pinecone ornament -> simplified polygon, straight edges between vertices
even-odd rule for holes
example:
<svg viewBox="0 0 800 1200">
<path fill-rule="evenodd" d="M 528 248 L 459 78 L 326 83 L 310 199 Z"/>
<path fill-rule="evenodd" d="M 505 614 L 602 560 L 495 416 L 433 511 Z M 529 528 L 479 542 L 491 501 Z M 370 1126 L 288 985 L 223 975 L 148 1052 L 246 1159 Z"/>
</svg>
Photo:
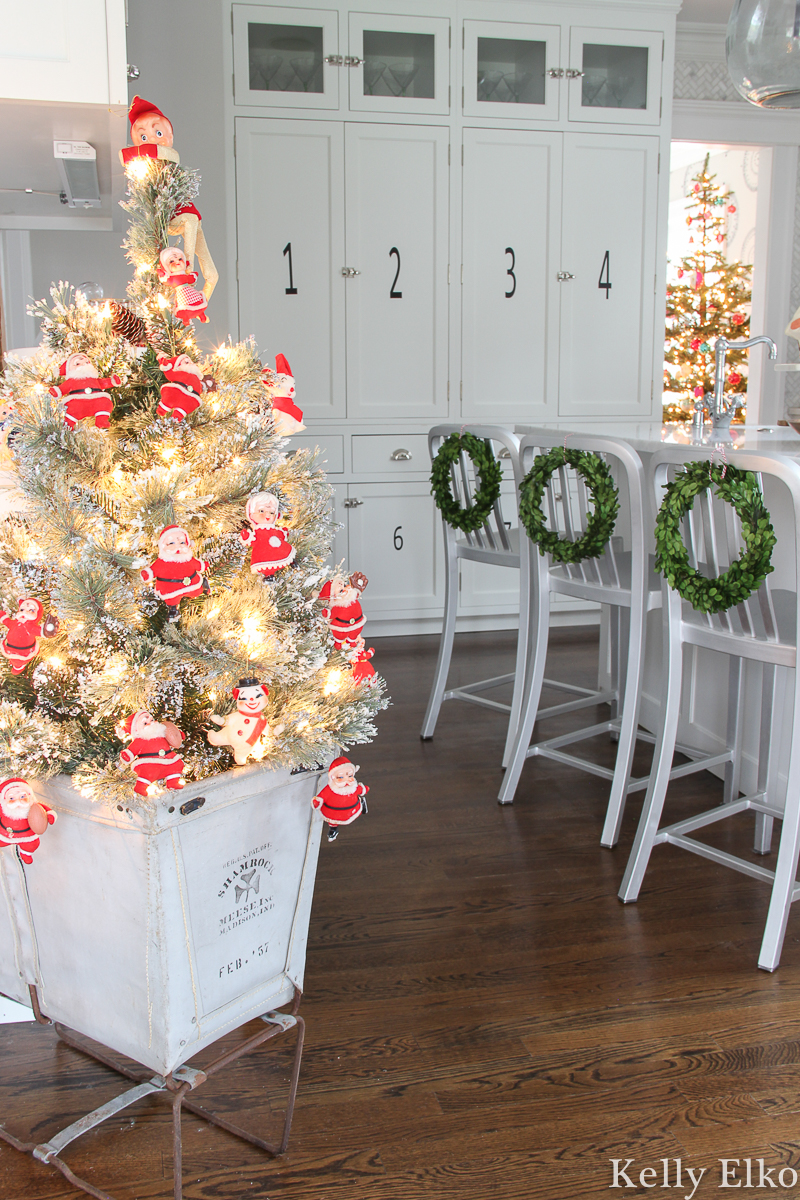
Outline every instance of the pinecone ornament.
<svg viewBox="0 0 800 1200">
<path fill-rule="evenodd" d="M 147 341 L 144 319 L 137 316 L 127 307 L 115 300 L 111 300 L 110 304 L 112 315 L 112 332 L 124 338 L 135 346 L 145 346 Z"/>
</svg>

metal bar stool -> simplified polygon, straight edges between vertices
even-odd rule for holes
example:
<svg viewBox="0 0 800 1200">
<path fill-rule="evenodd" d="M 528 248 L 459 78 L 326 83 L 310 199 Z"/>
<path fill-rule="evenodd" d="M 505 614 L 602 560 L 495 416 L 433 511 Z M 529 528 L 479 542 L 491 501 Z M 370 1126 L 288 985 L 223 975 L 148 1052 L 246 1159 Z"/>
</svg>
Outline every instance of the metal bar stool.
<svg viewBox="0 0 800 1200">
<path fill-rule="evenodd" d="M 445 555 L 445 599 L 443 624 L 435 675 L 420 735 L 423 740 L 432 739 L 443 701 L 460 700 L 510 715 L 503 759 L 505 765 L 511 746 L 518 718 L 527 645 L 528 612 L 527 593 L 527 569 L 521 571 L 521 599 L 515 670 L 509 673 L 446 690 L 456 625 L 459 595 L 459 563 L 466 560 L 520 570 L 521 556 L 527 561 L 527 537 L 521 551 L 519 531 L 505 518 L 499 498 L 484 525 L 473 533 L 461 533 L 442 520 Z M 499 426 L 442 424 L 431 429 L 428 436 L 430 454 L 433 461 L 445 439 L 452 434 L 470 433 L 485 442 L 498 460 L 510 460 L 516 488 L 519 482 L 518 437 L 508 429 Z M 474 472 L 470 458 L 463 452 L 451 469 L 451 490 L 460 507 L 465 508 L 471 504 L 475 483 Z M 511 705 L 486 697 L 482 693 L 513 681 L 514 687 Z"/>
<path fill-rule="evenodd" d="M 568 448 L 603 455 L 611 468 L 620 493 L 620 511 L 616 531 L 600 556 L 577 564 L 558 564 L 531 545 L 529 557 L 530 634 L 524 694 L 517 733 L 498 800 L 502 804 L 512 804 L 526 758 L 541 756 L 569 765 L 609 781 L 612 787 L 600 843 L 612 847 L 618 840 L 627 793 L 645 788 L 648 779 L 630 779 L 631 765 L 637 736 L 652 742 L 653 738 L 637 730 L 646 612 L 661 605 L 661 588 L 646 549 L 644 525 L 644 470 L 638 454 L 624 441 L 606 437 L 568 434 Z M 611 688 L 591 689 L 555 684 L 544 678 L 550 620 L 550 596 L 555 593 L 611 606 Z M 574 542 L 585 532 L 591 500 L 582 476 L 563 466 L 550 479 L 543 502 L 550 527 Z M 604 703 L 611 705 L 609 718 L 560 736 L 530 744 L 535 722 Z M 520 480 L 525 477 L 537 455 L 564 444 L 564 434 L 551 430 L 530 430 L 520 444 Z M 618 739 L 614 770 L 568 752 L 564 748 L 604 733 Z M 541 690 L 545 684 L 579 695 L 577 699 L 540 710 Z"/>
<path fill-rule="evenodd" d="M 788 457 L 744 452 L 726 456 L 731 465 L 754 472 L 787 502 L 781 516 L 792 515 L 782 542 L 780 562 L 773 558 L 789 587 L 779 587 L 769 575 L 760 589 L 745 602 L 717 615 L 699 613 L 663 582 L 664 660 L 662 710 L 654 761 L 638 829 L 619 894 L 624 902 L 636 901 L 654 845 L 666 842 L 773 885 L 758 965 L 771 972 L 778 966 L 791 903 L 800 896 L 796 877 L 800 839 L 800 672 L 796 671 L 800 587 L 797 548 L 800 525 L 800 467 Z M 722 754 L 703 756 L 677 769 L 683 774 L 725 763 L 725 785 L 722 805 L 671 825 L 660 826 L 674 750 L 680 713 L 683 645 L 712 649 L 730 657 L 726 748 Z M 698 496 L 683 522 L 682 533 L 691 566 L 710 577 L 718 576 L 739 556 L 741 525 L 731 506 L 707 492 Z M 773 820 L 783 821 L 775 871 L 688 836 L 703 828 L 745 811 L 755 813 L 755 853 L 769 853 Z M 742 685 L 746 660 L 764 663 L 756 792 L 740 797 L 743 722 Z M 786 801 L 776 795 L 778 774 L 772 713 L 781 714 L 785 695 L 792 709 Z M 709 451 L 664 450 L 653 456 L 651 470 L 657 502 L 661 500 L 662 488 L 688 458 L 706 458 Z"/>
</svg>

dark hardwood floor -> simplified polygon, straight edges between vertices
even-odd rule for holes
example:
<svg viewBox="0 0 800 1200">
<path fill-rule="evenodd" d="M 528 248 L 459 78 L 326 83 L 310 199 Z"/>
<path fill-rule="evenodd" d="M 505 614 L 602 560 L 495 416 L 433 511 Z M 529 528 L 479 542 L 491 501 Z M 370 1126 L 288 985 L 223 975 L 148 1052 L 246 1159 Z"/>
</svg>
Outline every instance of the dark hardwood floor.
<svg viewBox="0 0 800 1200">
<path fill-rule="evenodd" d="M 388 681 L 394 705 L 379 718 L 380 738 L 353 754 L 370 789 L 370 813 L 322 848 L 310 934 L 303 1011 L 309 1028 L 289 1152 L 276 1161 L 195 1117 L 184 1117 L 184 1194 L 188 1200 L 559 1200 L 624 1195 L 688 1197 L 702 1168 L 697 1200 L 720 1194 L 721 1158 L 742 1160 L 732 1184 L 771 1170 L 759 1195 L 799 1196 L 791 1176 L 800 1170 L 800 911 L 792 916 L 779 972 L 763 974 L 756 965 L 768 898 L 765 886 L 667 846 L 657 848 L 638 904 L 624 907 L 615 898 L 638 816 L 639 796 L 630 801 L 621 844 L 614 852 L 599 847 L 607 785 L 592 777 L 540 759 L 527 763 L 514 807 L 497 806 L 503 718 L 469 705 L 446 704 L 433 742 L 421 743 L 418 734 L 434 666 L 437 638 L 377 640 L 375 662 Z M 121 1090 L 112 1073 L 60 1045 L 49 1028 L 23 1024 L 0 1027 L 0 1122 L 18 1137 L 40 1140 Z M 72 1168 L 121 1200 L 171 1196 L 170 1110 L 162 1099 L 143 1102 L 64 1152 Z M 197 1098 L 253 1129 L 278 1130 L 288 1056 L 276 1043 L 204 1086 Z M 0 1143 L 0 1196 L 5 1200 L 52 1200 L 78 1195 L 59 1174 Z M 452 680 L 512 669 L 513 634 L 460 635 Z M 596 638 L 590 629 L 555 634 L 547 674 L 589 682 L 596 671 Z M 677 815 L 722 795 L 719 781 L 703 774 L 674 785 L 670 810 Z M 748 845 L 752 823 L 743 817 L 740 831 L 715 835 L 739 849 Z M 633 1159 L 622 1187 L 612 1191 L 612 1159 Z"/>
</svg>

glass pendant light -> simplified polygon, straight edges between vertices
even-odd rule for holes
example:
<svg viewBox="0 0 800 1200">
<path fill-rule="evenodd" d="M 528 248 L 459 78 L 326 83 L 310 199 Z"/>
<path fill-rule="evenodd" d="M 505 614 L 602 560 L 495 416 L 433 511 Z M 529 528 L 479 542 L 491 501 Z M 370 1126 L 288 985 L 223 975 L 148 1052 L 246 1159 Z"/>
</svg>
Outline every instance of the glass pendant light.
<svg viewBox="0 0 800 1200">
<path fill-rule="evenodd" d="M 727 28 L 726 51 L 728 69 L 733 83 L 742 96 L 751 103 L 767 108 L 788 109 L 800 108 L 800 0 L 735 0 Z"/>
</svg>

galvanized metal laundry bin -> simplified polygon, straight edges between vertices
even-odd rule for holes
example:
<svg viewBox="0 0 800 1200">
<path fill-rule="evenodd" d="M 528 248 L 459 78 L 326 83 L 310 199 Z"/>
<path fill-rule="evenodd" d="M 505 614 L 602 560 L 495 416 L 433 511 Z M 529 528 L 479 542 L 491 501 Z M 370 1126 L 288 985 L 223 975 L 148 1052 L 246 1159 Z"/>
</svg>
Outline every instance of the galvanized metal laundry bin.
<svg viewBox="0 0 800 1200">
<path fill-rule="evenodd" d="M 292 774 L 251 765 L 159 797 L 153 812 L 112 809 L 81 796 L 63 776 L 35 789 L 58 814 L 57 823 L 45 833 L 30 865 L 24 865 L 10 848 L 0 853 L 0 991 L 27 1005 L 30 985 L 35 985 L 42 1010 L 50 1017 L 164 1075 L 230 1030 L 291 1000 L 303 981 L 307 937 L 322 822 L 310 803 L 318 788 L 319 772 Z"/>
</svg>

